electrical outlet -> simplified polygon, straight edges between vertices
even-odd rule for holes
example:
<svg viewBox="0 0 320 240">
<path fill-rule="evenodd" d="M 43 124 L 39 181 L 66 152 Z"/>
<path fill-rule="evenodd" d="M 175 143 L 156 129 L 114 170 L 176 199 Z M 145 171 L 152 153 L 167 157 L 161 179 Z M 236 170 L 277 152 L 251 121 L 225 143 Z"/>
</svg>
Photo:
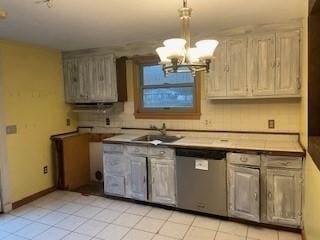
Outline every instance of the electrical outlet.
<svg viewBox="0 0 320 240">
<path fill-rule="evenodd" d="M 71 120 L 72 119 L 68 118 L 66 120 L 66 126 L 70 126 L 71 124 Z"/>
<path fill-rule="evenodd" d="M 273 120 L 268 120 L 268 128 L 270 129 L 274 129 L 275 127 L 275 120 L 271 119 Z"/>
<path fill-rule="evenodd" d="M 48 166 L 44 166 L 43 169 L 43 174 L 47 174 L 48 172 Z"/>
<path fill-rule="evenodd" d="M 6 126 L 6 134 L 9 134 L 7 135 L 12 134 L 16 134 L 17 132 L 17 126 L 15 125 L 8 125 L 10 126 Z"/>
<path fill-rule="evenodd" d="M 206 121 L 205 119 L 205 123 L 206 127 L 212 127 L 213 125 L 213 121 L 211 119 L 207 119 Z"/>
<path fill-rule="evenodd" d="M 110 118 L 106 118 L 106 126 L 110 126 Z"/>
</svg>

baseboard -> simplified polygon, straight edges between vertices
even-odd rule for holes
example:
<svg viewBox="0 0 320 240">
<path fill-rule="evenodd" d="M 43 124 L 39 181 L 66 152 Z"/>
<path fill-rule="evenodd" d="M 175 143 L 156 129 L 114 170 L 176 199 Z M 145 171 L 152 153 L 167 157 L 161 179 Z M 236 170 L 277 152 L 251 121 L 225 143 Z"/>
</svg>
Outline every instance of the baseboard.
<svg viewBox="0 0 320 240">
<path fill-rule="evenodd" d="M 13 203 L 12 204 L 12 209 L 15 209 L 19 207 L 29 203 L 33 201 L 50 193 L 56 190 L 56 187 L 52 187 L 47 189 L 46 189 L 31 195 Z"/>
</svg>

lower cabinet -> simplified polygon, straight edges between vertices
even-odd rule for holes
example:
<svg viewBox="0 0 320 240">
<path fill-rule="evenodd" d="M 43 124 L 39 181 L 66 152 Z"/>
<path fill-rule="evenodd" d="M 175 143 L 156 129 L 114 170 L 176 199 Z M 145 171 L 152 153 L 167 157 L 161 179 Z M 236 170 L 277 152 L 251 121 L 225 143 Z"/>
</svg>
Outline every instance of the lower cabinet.
<svg viewBox="0 0 320 240">
<path fill-rule="evenodd" d="M 228 170 L 229 207 L 229 216 L 238 217 L 240 218 L 258 222 L 260 221 L 260 183 L 259 179 L 260 177 L 260 173 L 259 169 L 254 169 L 246 167 L 237 166 L 229 165 Z"/>
<path fill-rule="evenodd" d="M 129 197 L 139 200 L 147 200 L 147 173 L 146 158 L 144 157 L 135 156 L 131 156 L 129 157 L 130 165 L 130 182 L 129 186 L 130 188 L 129 193 Z"/>
<path fill-rule="evenodd" d="M 151 201 L 153 202 L 173 205 L 176 203 L 176 199 L 175 194 L 176 190 L 175 175 L 175 161 L 173 160 L 164 159 L 150 158 L 151 168 Z"/>
<path fill-rule="evenodd" d="M 295 226 L 300 226 L 302 213 L 301 211 L 302 201 L 302 171 L 298 169 L 299 170 L 285 169 L 274 169 L 270 168 L 266 170 L 266 184 L 267 198 L 266 202 L 267 218 L 267 222 L 275 224 Z"/>
<path fill-rule="evenodd" d="M 123 196 L 125 196 L 126 192 L 126 178 L 125 176 L 107 175 L 106 175 L 104 180 L 105 186 L 104 184 L 105 190 L 104 188 L 105 193 L 112 195 Z"/>
</svg>

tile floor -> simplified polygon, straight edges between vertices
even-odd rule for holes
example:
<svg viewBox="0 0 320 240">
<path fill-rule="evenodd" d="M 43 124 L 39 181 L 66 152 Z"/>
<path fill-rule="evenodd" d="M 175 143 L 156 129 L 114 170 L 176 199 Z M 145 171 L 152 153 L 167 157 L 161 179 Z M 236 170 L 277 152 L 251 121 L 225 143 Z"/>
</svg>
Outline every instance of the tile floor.
<svg viewBox="0 0 320 240">
<path fill-rule="evenodd" d="M 16 209 L 9 214 L 4 214 L 0 215 L 0 239 L 13 240 L 33 239 L 40 240 L 118 240 L 172 240 L 176 239 L 195 240 L 301 240 L 300 235 L 286 232 L 254 227 L 232 222 L 226 221 L 152 207 L 94 196 L 84 196 L 78 193 L 63 191 L 56 191 L 29 204 Z"/>
</svg>

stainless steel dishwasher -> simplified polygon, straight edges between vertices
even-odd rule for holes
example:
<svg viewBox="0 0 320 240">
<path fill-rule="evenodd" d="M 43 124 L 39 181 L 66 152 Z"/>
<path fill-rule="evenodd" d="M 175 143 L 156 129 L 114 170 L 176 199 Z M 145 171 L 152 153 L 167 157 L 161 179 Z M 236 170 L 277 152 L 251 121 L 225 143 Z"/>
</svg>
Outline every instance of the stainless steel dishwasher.
<svg viewBox="0 0 320 240">
<path fill-rule="evenodd" d="M 191 149 L 176 149 L 176 162 L 177 184 L 177 205 L 179 208 L 207 213 L 224 216 L 227 216 L 227 190 L 226 167 L 226 153 L 222 151 Z"/>
</svg>

